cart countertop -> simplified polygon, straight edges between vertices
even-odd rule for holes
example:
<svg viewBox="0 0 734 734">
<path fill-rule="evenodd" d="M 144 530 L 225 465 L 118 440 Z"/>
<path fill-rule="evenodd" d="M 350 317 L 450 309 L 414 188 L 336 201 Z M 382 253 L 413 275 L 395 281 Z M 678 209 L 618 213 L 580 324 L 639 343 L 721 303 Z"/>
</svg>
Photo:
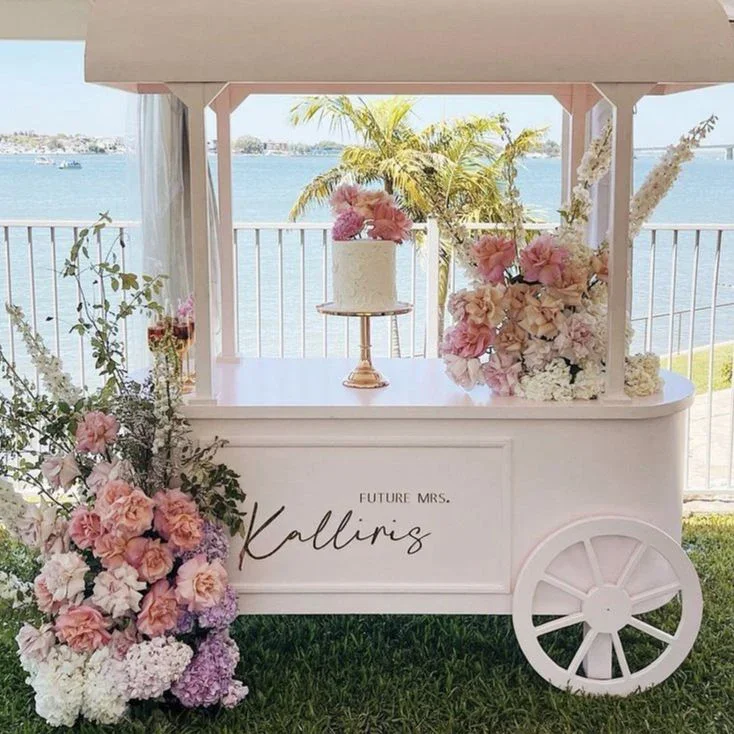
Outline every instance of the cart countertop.
<svg viewBox="0 0 734 734">
<path fill-rule="evenodd" d="M 442 361 L 437 359 L 376 359 L 375 365 L 391 383 L 387 388 L 362 390 L 344 387 L 341 382 L 355 364 L 354 359 L 244 359 L 236 363 L 218 363 L 215 368 L 217 404 L 197 404 L 194 395 L 185 410 L 187 417 L 194 420 L 275 419 L 510 419 L 615 420 L 656 418 L 684 410 L 692 403 L 694 391 L 692 383 L 680 375 L 665 371 L 661 373 L 665 383 L 663 391 L 656 395 L 623 402 L 588 401 L 560 402 L 536 402 L 514 397 L 502 397 L 492 394 L 487 387 L 481 386 L 469 393 L 453 383 L 445 373 Z"/>
</svg>

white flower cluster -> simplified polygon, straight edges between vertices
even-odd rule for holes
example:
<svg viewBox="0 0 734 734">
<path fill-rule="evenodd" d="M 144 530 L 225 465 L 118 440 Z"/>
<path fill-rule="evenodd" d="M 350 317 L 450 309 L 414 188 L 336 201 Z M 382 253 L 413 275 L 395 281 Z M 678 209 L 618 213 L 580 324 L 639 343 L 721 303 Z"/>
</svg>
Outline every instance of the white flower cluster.
<svg viewBox="0 0 734 734">
<path fill-rule="evenodd" d="M 660 360 L 656 354 L 646 353 L 627 357 L 625 371 L 625 389 L 628 395 L 635 397 L 644 397 L 654 394 L 662 389 L 662 381 L 659 376 Z"/>
<path fill-rule="evenodd" d="M 14 536 L 18 536 L 18 524 L 25 514 L 27 507 L 27 503 L 19 493 L 15 491 L 14 487 L 10 482 L 0 479 L 0 523 Z"/>
<path fill-rule="evenodd" d="M 154 404 L 154 414 L 156 421 L 156 428 L 152 451 L 157 454 L 167 447 L 175 437 L 173 434 L 179 422 L 178 409 L 182 400 L 179 379 L 171 379 L 170 368 L 163 352 L 155 352 L 153 362 L 152 373 Z"/>
<path fill-rule="evenodd" d="M 6 309 L 9 315 L 11 323 L 21 336 L 33 364 L 37 369 L 49 394 L 53 399 L 72 405 L 81 398 L 81 391 L 74 386 L 71 376 L 63 371 L 63 366 L 60 360 L 48 350 L 41 336 L 33 331 L 26 321 L 22 309 L 18 306 L 6 304 Z"/>
<path fill-rule="evenodd" d="M 16 609 L 32 605 L 34 601 L 33 584 L 28 582 L 23 581 L 13 574 L 0 569 L 0 599 L 9 603 Z"/>
<path fill-rule="evenodd" d="M 133 645 L 127 653 L 125 660 L 129 685 L 128 696 L 132 699 L 148 699 L 160 697 L 181 676 L 193 657 L 193 650 L 187 645 L 172 638 L 159 637 Z"/>
<path fill-rule="evenodd" d="M 594 361 L 588 361 L 572 376 L 571 367 L 562 359 L 555 359 L 549 363 L 542 369 L 522 377 L 517 391 L 518 395 L 530 400 L 541 401 L 570 401 L 575 399 L 588 400 L 598 397 L 604 390 L 604 371 L 600 364 Z"/>
<path fill-rule="evenodd" d="M 109 647 L 103 647 L 94 652 L 89 658 L 85 670 L 85 678 L 83 692 L 83 701 L 81 711 L 82 716 L 96 723 L 105 725 L 115 723 L 121 719 L 127 710 L 128 698 L 128 680 L 125 662 L 116 659 L 111 655 Z"/>
</svg>

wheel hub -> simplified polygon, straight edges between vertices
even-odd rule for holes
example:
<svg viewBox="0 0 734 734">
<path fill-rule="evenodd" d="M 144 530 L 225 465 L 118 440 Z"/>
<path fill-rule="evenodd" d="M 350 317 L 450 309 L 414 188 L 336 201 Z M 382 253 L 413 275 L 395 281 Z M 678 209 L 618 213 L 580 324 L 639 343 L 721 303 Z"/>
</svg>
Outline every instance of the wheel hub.
<svg viewBox="0 0 734 734">
<path fill-rule="evenodd" d="M 587 623 L 591 628 L 600 633 L 615 633 L 625 626 L 630 616 L 632 607 L 630 597 L 624 589 L 613 585 L 604 585 L 590 592 L 588 597 L 583 604 L 583 612 Z"/>
</svg>

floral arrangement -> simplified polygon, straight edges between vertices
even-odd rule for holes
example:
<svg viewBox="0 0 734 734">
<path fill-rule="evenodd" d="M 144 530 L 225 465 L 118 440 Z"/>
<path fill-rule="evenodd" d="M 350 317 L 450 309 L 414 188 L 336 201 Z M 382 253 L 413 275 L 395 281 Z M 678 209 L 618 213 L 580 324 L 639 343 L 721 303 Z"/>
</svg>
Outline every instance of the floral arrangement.
<svg viewBox="0 0 734 734">
<path fill-rule="evenodd" d="M 562 224 L 555 230 L 528 237 L 522 226 L 522 207 L 517 205 L 514 168 L 508 169 L 512 222 L 506 229 L 474 239 L 459 236 L 458 254 L 472 281 L 471 287 L 452 294 L 447 307 L 455 323 L 445 333 L 441 349 L 449 376 L 467 390 L 484 383 L 500 396 L 516 395 L 536 400 L 594 399 L 603 393 L 607 332 L 608 243 L 592 250 L 586 242 L 586 228 L 591 208 L 590 188 L 608 172 L 611 162 L 611 127 L 610 123 L 590 146 L 578 169 L 578 182 L 566 207 L 561 210 Z M 714 116 L 694 128 L 669 150 L 648 176 L 631 203 L 631 233 L 633 237 L 676 180 L 682 166 L 715 124 Z M 627 357 L 625 381 L 627 394 L 644 397 L 661 389 L 658 358 L 650 353 Z M 628 328 L 628 344 L 633 332 Z"/>
<path fill-rule="evenodd" d="M 0 595 L 27 611 L 27 619 L 17 636 L 19 660 L 35 693 L 36 712 L 50 724 L 72 726 L 79 716 L 104 725 L 120 721 L 132 701 L 156 699 L 193 707 L 238 704 L 249 691 L 234 675 L 240 654 L 228 631 L 237 614 L 237 599 L 225 568 L 229 535 L 243 531 L 239 506 L 244 497 L 235 474 L 213 460 L 221 441 L 200 447 L 193 439 L 181 412 L 180 366 L 173 334 L 165 334 L 157 341 L 151 378 L 139 385 L 128 377 L 118 337 L 123 320 L 137 311 L 163 313 L 157 302 L 164 279 L 124 273 L 114 256 L 97 265 L 88 256 L 88 241 L 106 225 L 103 219 L 91 230 L 83 230 L 64 266 L 64 276 L 75 278 L 83 290 L 74 329 L 90 339 L 97 368 L 107 381 L 96 393 L 78 388 L 26 322 L 19 307 L 7 306 L 12 322 L 20 334 L 43 381 L 43 391 L 21 376 L 0 347 L 0 370 L 12 391 L 0 396 L 0 474 L 11 480 L 0 483 L 0 518 L 4 526 L 34 554 L 37 572 L 31 584 L 4 572 L 0 580 Z M 104 296 L 93 304 L 84 294 L 83 280 Z"/>
<path fill-rule="evenodd" d="M 332 231 L 334 241 L 341 241 L 360 238 L 365 232 L 368 239 L 392 241 L 400 243 L 409 237 L 412 226 L 412 222 L 402 210 L 398 208 L 393 197 L 384 191 L 371 191 L 356 185 L 344 183 L 333 192 L 330 201 L 335 220 Z"/>
</svg>

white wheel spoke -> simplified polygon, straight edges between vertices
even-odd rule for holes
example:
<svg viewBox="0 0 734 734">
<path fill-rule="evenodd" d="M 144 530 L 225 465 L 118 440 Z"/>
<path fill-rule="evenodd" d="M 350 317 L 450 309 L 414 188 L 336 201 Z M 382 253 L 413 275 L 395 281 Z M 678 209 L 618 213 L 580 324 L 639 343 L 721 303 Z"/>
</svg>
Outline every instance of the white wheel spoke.
<svg viewBox="0 0 734 734">
<path fill-rule="evenodd" d="M 572 675 L 576 675 L 579 668 L 583 660 L 586 656 L 590 649 L 598 634 L 595 630 L 590 629 L 586 635 L 567 669 L 567 672 Z"/>
<path fill-rule="evenodd" d="M 622 675 L 624 679 L 630 678 L 631 672 L 626 657 L 620 637 L 618 632 L 612 632 L 612 639 L 615 652 Z"/>
<path fill-rule="evenodd" d="M 639 543 L 632 552 L 616 584 L 621 587 L 625 587 L 627 583 L 638 566 L 644 554 L 648 547 L 648 545 L 644 543 Z"/>
<path fill-rule="evenodd" d="M 595 550 L 592 545 L 591 538 L 586 538 L 584 541 L 584 545 L 590 568 L 591 568 L 594 584 L 598 587 L 603 585 L 604 581 L 599 564 L 598 558 Z"/>
<path fill-rule="evenodd" d="M 638 605 L 651 600 L 655 599 L 659 597 L 672 595 L 681 590 L 680 582 L 676 581 L 668 584 L 651 589 L 632 596 L 631 601 L 633 605 Z"/>
<path fill-rule="evenodd" d="M 548 584 L 582 601 L 586 599 L 587 593 L 569 583 L 564 581 L 553 575 L 546 572 L 541 579 Z"/>
<path fill-rule="evenodd" d="M 584 616 L 582 612 L 578 612 L 555 619 L 535 627 L 535 632 L 538 637 L 580 623 L 584 621 Z"/>
<path fill-rule="evenodd" d="M 675 636 L 668 633 L 633 616 L 631 616 L 628 622 L 630 626 L 669 645 L 675 641 Z"/>
</svg>

